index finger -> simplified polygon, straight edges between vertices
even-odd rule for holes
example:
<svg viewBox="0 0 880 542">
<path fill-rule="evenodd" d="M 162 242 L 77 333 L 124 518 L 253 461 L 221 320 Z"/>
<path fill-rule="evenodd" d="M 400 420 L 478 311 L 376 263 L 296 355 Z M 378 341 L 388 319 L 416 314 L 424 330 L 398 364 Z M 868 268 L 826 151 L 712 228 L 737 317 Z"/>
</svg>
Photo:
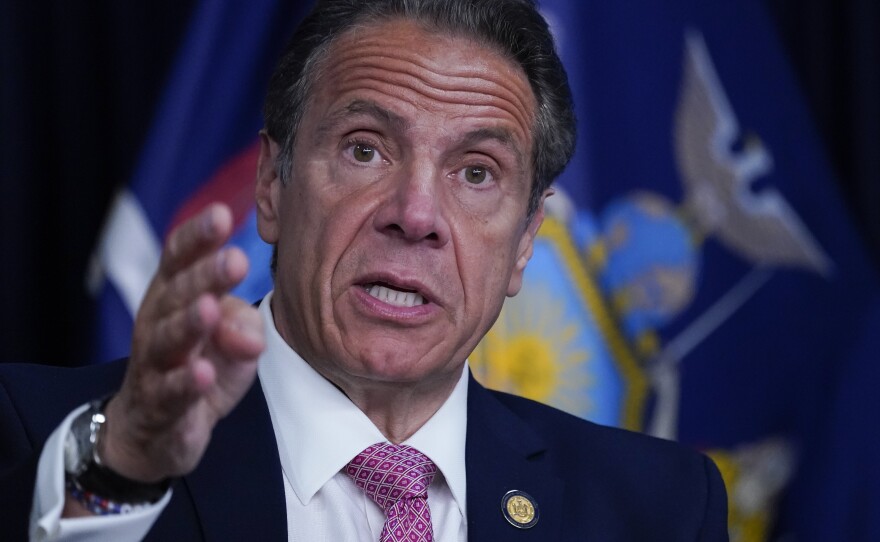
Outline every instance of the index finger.
<svg viewBox="0 0 880 542">
<path fill-rule="evenodd" d="M 176 228 L 172 231 L 167 240 L 161 257 L 158 274 L 166 278 L 170 277 L 191 264 L 203 256 L 219 248 L 230 238 L 232 231 L 232 213 L 228 206 L 216 203 L 208 206 L 197 215 Z"/>
</svg>

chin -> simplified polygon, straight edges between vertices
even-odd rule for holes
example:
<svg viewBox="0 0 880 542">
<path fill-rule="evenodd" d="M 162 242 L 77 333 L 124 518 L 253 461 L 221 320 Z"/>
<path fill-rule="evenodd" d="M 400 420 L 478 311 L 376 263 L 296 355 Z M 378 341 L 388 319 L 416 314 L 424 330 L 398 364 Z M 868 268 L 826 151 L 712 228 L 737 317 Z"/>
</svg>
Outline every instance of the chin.
<svg viewBox="0 0 880 542">
<path fill-rule="evenodd" d="M 426 361 L 427 356 L 412 352 L 412 346 L 406 351 L 397 350 L 387 351 L 375 349 L 362 353 L 357 363 L 357 367 L 352 373 L 367 380 L 378 382 L 388 382 L 409 383 L 430 380 L 433 374 L 439 375 L 448 369 L 448 363 L 444 361 Z"/>
</svg>

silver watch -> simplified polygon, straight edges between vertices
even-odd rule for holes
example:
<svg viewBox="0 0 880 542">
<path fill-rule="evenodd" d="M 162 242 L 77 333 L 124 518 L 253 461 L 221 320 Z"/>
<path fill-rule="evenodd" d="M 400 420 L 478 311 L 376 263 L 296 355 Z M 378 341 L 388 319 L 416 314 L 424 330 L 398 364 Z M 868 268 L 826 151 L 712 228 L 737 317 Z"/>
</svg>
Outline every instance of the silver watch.
<svg viewBox="0 0 880 542">
<path fill-rule="evenodd" d="M 123 476 L 102 463 L 97 450 L 102 429 L 107 422 L 104 410 L 110 398 L 90 402 L 87 409 L 76 417 L 72 423 L 66 439 L 64 448 L 65 470 L 68 480 L 80 491 L 84 491 L 95 497 L 121 505 L 138 505 L 157 502 L 167 491 L 173 480 L 168 478 L 155 482 L 143 482 Z"/>
<path fill-rule="evenodd" d="M 82 474 L 91 462 L 101 464 L 97 452 L 97 447 L 100 431 L 106 421 L 104 410 L 107 400 L 102 399 L 90 402 L 86 410 L 78 415 L 73 421 L 65 441 L 64 452 L 65 471 L 75 478 Z"/>
</svg>

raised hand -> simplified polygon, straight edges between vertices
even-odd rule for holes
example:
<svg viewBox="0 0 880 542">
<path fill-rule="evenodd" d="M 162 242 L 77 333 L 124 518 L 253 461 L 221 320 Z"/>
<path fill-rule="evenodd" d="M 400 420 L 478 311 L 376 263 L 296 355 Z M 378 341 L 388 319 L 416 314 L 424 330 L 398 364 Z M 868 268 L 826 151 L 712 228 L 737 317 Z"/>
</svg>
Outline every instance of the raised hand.
<svg viewBox="0 0 880 542">
<path fill-rule="evenodd" d="M 203 455 L 215 424 L 234 408 L 252 384 L 256 374 L 257 358 L 264 348 L 265 340 L 260 314 L 250 304 L 228 293 L 245 277 L 248 267 L 247 257 L 237 248 L 222 248 L 232 232 L 232 215 L 225 205 L 213 205 L 172 232 L 166 243 L 158 271 L 151 283 L 135 320 L 131 358 L 121 390 L 107 405 L 107 423 L 100 442 L 99 454 L 106 465 L 127 477 L 146 482 L 154 482 L 170 476 L 180 476 L 193 470 Z"/>
</svg>

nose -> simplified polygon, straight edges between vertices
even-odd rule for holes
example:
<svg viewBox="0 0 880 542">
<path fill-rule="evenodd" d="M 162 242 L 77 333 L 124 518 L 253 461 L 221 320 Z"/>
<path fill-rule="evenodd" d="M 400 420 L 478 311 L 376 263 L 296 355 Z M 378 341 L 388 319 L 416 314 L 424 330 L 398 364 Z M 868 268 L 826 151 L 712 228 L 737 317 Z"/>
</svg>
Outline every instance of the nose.
<svg viewBox="0 0 880 542">
<path fill-rule="evenodd" d="M 430 246 L 438 248 L 443 246 L 450 240 L 450 233 L 442 199 L 442 181 L 434 168 L 429 166 L 415 166 L 390 179 L 390 187 L 385 200 L 375 215 L 374 223 L 377 230 L 386 235 L 403 239 L 411 243 L 426 243 Z"/>
</svg>

